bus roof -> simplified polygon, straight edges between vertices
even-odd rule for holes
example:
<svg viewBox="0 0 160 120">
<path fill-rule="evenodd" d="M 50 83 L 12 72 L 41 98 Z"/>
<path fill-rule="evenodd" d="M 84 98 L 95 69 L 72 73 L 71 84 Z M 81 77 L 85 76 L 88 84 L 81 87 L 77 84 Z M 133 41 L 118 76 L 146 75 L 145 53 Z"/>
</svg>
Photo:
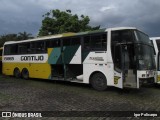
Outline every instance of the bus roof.
<svg viewBox="0 0 160 120">
<path fill-rule="evenodd" d="M 6 44 L 10 44 L 19 43 L 33 41 L 41 40 L 45 40 L 55 38 L 70 37 L 78 36 L 90 34 L 97 33 L 107 32 L 107 31 L 111 30 L 115 31 L 113 30 L 120 30 L 133 29 L 137 29 L 134 27 L 118 27 L 114 28 L 108 28 L 91 31 L 82 32 L 74 33 L 72 32 L 59 34 L 53 35 L 44 36 L 31 39 L 18 41 L 9 41 L 5 42 L 4 46 Z"/>
<path fill-rule="evenodd" d="M 158 40 L 156 39 L 160 40 L 160 37 L 150 37 L 151 40 Z"/>
<path fill-rule="evenodd" d="M 122 30 L 133 29 L 137 29 L 134 27 L 116 27 L 114 28 L 110 28 L 106 29 L 107 31 L 110 30 L 114 31 L 115 30 Z"/>
</svg>

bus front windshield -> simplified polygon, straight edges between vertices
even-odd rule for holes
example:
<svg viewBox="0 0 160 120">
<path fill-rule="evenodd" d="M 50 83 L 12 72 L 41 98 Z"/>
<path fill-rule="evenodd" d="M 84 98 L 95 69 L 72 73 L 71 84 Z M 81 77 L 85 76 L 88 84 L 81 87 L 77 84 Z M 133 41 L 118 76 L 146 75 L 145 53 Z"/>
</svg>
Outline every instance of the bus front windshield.
<svg viewBox="0 0 160 120">
<path fill-rule="evenodd" d="M 148 36 L 145 34 L 139 31 L 136 31 L 136 34 L 135 32 L 137 41 L 136 48 L 137 55 L 138 65 L 138 69 L 140 70 L 144 70 L 155 69 L 155 65 L 154 54 L 154 50 L 152 45 L 150 41 Z"/>
</svg>

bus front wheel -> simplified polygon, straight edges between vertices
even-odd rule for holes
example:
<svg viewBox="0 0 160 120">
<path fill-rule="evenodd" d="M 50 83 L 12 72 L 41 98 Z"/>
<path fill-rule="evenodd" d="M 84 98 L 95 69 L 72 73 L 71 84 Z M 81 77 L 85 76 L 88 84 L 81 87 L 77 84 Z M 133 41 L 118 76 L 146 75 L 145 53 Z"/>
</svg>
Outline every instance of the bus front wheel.
<svg viewBox="0 0 160 120">
<path fill-rule="evenodd" d="M 14 77 L 18 78 L 22 77 L 21 76 L 19 68 L 15 68 L 14 71 L 13 75 L 14 73 Z"/>
<path fill-rule="evenodd" d="M 29 79 L 29 73 L 28 69 L 24 68 L 22 71 L 22 77 L 25 79 Z"/>
<path fill-rule="evenodd" d="M 91 80 L 91 84 L 93 88 L 99 91 L 103 91 L 107 89 L 107 81 L 105 76 L 101 73 L 96 73 L 92 75 Z"/>
</svg>

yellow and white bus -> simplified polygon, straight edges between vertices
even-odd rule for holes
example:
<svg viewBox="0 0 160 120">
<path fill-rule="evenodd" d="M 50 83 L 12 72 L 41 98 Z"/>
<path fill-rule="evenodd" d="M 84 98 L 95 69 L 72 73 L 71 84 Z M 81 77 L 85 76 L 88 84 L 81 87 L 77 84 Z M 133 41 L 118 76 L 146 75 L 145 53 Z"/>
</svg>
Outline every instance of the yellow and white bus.
<svg viewBox="0 0 160 120">
<path fill-rule="evenodd" d="M 140 31 L 133 27 L 120 27 L 116 28 L 111 28 L 98 30 L 94 31 L 75 33 L 68 33 L 56 35 L 37 38 L 28 40 L 7 42 L 4 44 L 3 59 L 3 74 L 8 75 L 12 75 L 16 77 L 22 77 L 25 79 L 31 78 L 35 78 L 55 80 L 63 80 L 72 82 L 76 82 L 90 84 L 97 90 L 105 90 L 109 86 L 114 86 L 119 88 L 123 88 L 127 87 L 132 88 L 138 88 L 144 83 L 153 83 L 155 80 L 155 66 L 153 46 L 150 42 L 149 37 L 144 33 Z"/>
<path fill-rule="evenodd" d="M 0 47 L 0 75 L 2 72 L 2 55 L 3 47 Z"/>
<path fill-rule="evenodd" d="M 150 39 L 154 47 L 154 52 L 156 64 L 157 75 L 156 79 L 156 83 L 159 84 L 160 84 L 160 37 L 151 37 Z"/>
<path fill-rule="evenodd" d="M 2 55 L 3 47 L 0 47 L 0 61 L 2 61 Z"/>
</svg>

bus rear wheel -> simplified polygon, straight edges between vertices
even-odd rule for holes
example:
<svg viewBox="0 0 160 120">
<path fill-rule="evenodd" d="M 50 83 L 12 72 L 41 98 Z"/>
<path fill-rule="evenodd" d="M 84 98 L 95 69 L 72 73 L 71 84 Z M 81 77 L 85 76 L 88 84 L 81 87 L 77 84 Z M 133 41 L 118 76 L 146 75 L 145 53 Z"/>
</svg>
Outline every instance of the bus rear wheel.
<svg viewBox="0 0 160 120">
<path fill-rule="evenodd" d="M 13 75 L 15 76 L 13 77 L 20 78 L 21 76 L 21 74 L 19 68 L 15 68 L 14 71 Z"/>
<path fill-rule="evenodd" d="M 91 84 L 93 88 L 99 91 L 103 91 L 107 89 L 107 81 L 105 76 L 101 73 L 97 73 L 93 74 L 93 76 L 91 78 Z"/>
<path fill-rule="evenodd" d="M 28 69 L 24 68 L 23 67 L 22 74 L 22 78 L 27 79 L 29 79 L 29 73 Z"/>
</svg>

